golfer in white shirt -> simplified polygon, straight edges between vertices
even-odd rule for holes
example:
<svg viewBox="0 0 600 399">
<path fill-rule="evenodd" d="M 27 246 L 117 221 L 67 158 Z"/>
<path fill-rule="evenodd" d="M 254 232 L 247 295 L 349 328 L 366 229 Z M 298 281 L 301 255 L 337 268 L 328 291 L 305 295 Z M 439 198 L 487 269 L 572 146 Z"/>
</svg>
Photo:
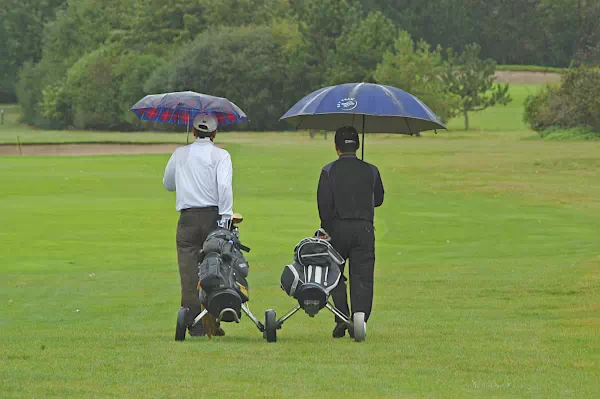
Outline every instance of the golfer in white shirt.
<svg viewBox="0 0 600 399">
<path fill-rule="evenodd" d="M 192 321 L 200 312 L 201 306 L 198 295 L 198 255 L 209 233 L 216 229 L 218 225 L 228 225 L 232 215 L 233 202 L 232 185 L 232 164 L 229 152 L 214 145 L 218 124 L 217 119 L 211 115 L 198 115 L 193 122 L 193 132 L 196 139 L 194 143 L 177 149 L 167 163 L 163 181 L 165 188 L 170 191 L 176 191 L 176 210 L 180 212 L 176 237 L 178 262 L 181 281 L 181 306 L 189 309 L 188 316 Z M 191 335 L 204 335 L 202 323 L 198 323 L 189 331 Z M 223 330 L 219 327 L 216 335 L 224 335 Z"/>
</svg>

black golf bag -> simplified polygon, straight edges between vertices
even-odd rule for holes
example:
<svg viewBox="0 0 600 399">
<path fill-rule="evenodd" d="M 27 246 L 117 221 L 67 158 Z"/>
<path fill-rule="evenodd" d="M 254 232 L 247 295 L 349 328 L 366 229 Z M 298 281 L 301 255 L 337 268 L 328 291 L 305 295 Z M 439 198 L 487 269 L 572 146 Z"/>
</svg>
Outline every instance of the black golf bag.
<svg viewBox="0 0 600 399">
<path fill-rule="evenodd" d="M 241 316 L 241 305 L 249 300 L 248 283 L 246 279 L 248 275 L 248 264 L 240 249 L 246 248 L 240 243 L 236 233 L 226 229 L 218 229 L 211 233 L 204 242 L 199 261 L 200 298 L 201 302 L 212 315 L 226 322 L 237 321 Z"/>
<path fill-rule="evenodd" d="M 318 237 L 303 238 L 294 249 L 294 262 L 284 268 L 281 278 L 281 287 L 288 295 L 297 299 L 300 306 L 310 316 L 316 315 L 327 303 L 330 293 L 337 285 L 341 276 L 339 266 L 345 262 L 341 255 L 333 248 L 329 242 Z"/>
</svg>

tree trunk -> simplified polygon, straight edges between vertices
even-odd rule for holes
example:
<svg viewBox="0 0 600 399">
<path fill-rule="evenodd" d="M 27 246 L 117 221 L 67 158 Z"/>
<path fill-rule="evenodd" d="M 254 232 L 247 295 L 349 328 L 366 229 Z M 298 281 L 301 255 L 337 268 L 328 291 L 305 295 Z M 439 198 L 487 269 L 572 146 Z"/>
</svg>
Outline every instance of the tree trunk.
<svg viewBox="0 0 600 399">
<path fill-rule="evenodd" d="M 465 126 L 465 130 L 469 130 L 469 122 L 468 113 L 466 110 L 464 113 Z"/>
</svg>

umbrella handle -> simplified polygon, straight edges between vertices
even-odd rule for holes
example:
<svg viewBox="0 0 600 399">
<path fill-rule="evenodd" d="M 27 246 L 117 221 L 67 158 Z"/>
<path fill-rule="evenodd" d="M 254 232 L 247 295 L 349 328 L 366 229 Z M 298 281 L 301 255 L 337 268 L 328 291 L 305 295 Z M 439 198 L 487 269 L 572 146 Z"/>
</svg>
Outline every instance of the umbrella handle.
<svg viewBox="0 0 600 399">
<path fill-rule="evenodd" d="M 189 119 L 189 113 L 188 116 L 187 130 L 186 137 L 186 144 L 189 144 L 189 121 L 190 117 Z"/>
<path fill-rule="evenodd" d="M 365 123 L 366 115 L 363 114 L 362 129 L 362 159 L 364 162 L 364 157 L 365 139 Z"/>
</svg>

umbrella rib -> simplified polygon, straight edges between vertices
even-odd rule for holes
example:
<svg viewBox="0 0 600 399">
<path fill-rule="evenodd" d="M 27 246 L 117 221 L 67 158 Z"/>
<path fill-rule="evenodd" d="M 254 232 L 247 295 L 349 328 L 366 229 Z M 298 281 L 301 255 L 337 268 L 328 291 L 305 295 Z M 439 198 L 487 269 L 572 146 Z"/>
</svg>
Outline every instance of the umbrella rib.
<svg viewBox="0 0 600 399">
<path fill-rule="evenodd" d="M 300 126 L 306 117 L 307 116 L 303 116 L 300 121 L 296 126 L 296 130 L 298 130 Z"/>
<path fill-rule="evenodd" d="M 409 131 L 410 135 L 413 135 L 413 133 L 410 127 L 410 125 L 408 121 L 408 118 L 404 117 L 405 122 Z"/>
<path fill-rule="evenodd" d="M 311 99 L 300 109 L 299 113 L 303 112 L 305 109 L 317 99 L 325 94 L 329 93 L 329 92 L 335 88 L 335 86 L 330 86 L 332 87 L 327 88 L 317 95 Z"/>
</svg>

